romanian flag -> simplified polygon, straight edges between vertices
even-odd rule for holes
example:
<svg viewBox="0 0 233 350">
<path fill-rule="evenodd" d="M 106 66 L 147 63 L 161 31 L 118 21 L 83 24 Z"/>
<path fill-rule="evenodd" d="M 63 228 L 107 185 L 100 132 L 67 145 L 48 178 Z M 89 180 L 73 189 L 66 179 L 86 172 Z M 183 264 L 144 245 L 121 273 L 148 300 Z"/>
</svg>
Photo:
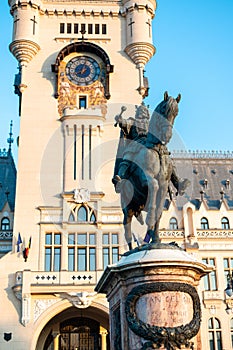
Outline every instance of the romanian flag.
<svg viewBox="0 0 233 350">
<path fill-rule="evenodd" d="M 31 247 L 31 236 L 29 239 L 28 246 L 24 248 L 26 249 L 23 250 L 23 255 L 25 263 L 27 260 L 29 255 L 29 251 Z"/>
<path fill-rule="evenodd" d="M 21 236 L 19 232 L 18 234 L 17 247 L 17 252 L 21 251 L 20 250 L 20 245 L 22 242 Z"/>
</svg>

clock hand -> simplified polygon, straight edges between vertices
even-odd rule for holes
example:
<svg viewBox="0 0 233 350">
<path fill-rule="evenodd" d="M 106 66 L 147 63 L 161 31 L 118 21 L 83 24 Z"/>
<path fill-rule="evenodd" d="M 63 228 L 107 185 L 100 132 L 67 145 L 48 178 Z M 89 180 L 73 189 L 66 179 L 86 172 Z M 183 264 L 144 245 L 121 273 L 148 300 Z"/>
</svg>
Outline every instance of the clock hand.
<svg viewBox="0 0 233 350">
<path fill-rule="evenodd" d="M 87 68 L 86 64 L 87 60 L 85 60 L 81 71 L 81 74 L 84 74 L 86 72 Z"/>
<path fill-rule="evenodd" d="M 85 65 L 83 65 L 81 72 L 81 74 L 84 74 L 85 73 L 87 69 Z"/>
</svg>

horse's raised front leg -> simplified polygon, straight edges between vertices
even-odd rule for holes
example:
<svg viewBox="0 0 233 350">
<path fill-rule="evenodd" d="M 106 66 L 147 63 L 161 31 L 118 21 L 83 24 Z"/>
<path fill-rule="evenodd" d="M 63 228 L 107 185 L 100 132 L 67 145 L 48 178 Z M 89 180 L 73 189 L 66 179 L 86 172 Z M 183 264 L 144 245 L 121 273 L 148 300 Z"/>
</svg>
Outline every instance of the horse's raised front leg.
<svg viewBox="0 0 233 350">
<path fill-rule="evenodd" d="M 133 216 L 133 212 L 130 210 L 125 209 L 123 210 L 124 218 L 123 222 L 124 228 L 125 238 L 128 245 L 129 250 L 133 249 L 132 248 L 132 234 L 131 225 Z"/>
</svg>

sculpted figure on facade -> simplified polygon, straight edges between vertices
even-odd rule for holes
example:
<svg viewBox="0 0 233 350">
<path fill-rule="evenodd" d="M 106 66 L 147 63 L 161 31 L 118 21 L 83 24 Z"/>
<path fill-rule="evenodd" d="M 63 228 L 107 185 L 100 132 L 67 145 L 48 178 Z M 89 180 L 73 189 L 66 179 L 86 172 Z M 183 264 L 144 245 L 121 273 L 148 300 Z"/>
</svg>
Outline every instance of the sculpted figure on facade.
<svg viewBox="0 0 233 350">
<path fill-rule="evenodd" d="M 122 115 L 126 108 L 122 107 L 120 114 L 115 117 L 116 123 L 121 129 L 119 144 L 115 164 L 114 175 L 112 181 L 115 187 L 117 193 L 121 193 L 121 203 L 124 216 L 124 221 L 125 237 L 130 250 L 132 247 L 132 240 L 131 223 L 134 215 L 142 225 L 143 223 L 142 210 L 147 211 L 146 223 L 147 225 L 147 231 L 144 241 L 147 243 L 151 242 L 156 243 L 160 242 L 159 235 L 159 222 L 162 214 L 164 203 L 169 187 L 170 180 L 177 190 L 177 194 L 183 195 L 187 187 L 191 182 L 187 179 L 183 179 L 179 178 L 166 145 L 171 140 L 174 121 L 178 113 L 178 105 L 181 95 L 176 98 L 169 96 L 165 91 L 163 101 L 156 107 L 150 119 L 149 109 L 143 103 L 136 109 L 135 118 L 124 119 Z"/>
<path fill-rule="evenodd" d="M 74 194 L 73 198 L 76 203 L 88 203 L 86 202 L 90 201 L 90 193 L 88 189 L 82 188 L 78 189 L 78 188 L 74 190 Z"/>
</svg>

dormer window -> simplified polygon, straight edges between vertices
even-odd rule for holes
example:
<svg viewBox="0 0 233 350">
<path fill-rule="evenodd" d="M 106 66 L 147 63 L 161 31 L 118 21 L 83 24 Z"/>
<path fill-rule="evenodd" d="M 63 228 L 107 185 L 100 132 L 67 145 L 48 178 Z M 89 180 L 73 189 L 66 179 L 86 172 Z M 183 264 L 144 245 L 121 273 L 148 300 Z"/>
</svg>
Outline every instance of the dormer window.
<svg viewBox="0 0 233 350">
<path fill-rule="evenodd" d="M 201 229 L 206 230 L 204 229 L 209 229 L 209 226 L 208 219 L 204 217 L 202 218 L 201 219 Z"/>
<path fill-rule="evenodd" d="M 3 231 L 10 230 L 10 222 L 9 218 L 5 217 L 1 220 L 1 230 Z"/>
<path fill-rule="evenodd" d="M 206 190 L 208 185 L 208 180 L 205 178 L 203 182 L 203 186 Z"/>
<path fill-rule="evenodd" d="M 222 229 L 230 229 L 229 221 L 227 217 L 223 217 L 221 220 L 221 223 Z"/>
<path fill-rule="evenodd" d="M 173 216 L 170 220 L 169 225 L 170 230 L 174 230 L 178 229 L 178 223 L 176 218 L 174 217 Z"/>
</svg>

